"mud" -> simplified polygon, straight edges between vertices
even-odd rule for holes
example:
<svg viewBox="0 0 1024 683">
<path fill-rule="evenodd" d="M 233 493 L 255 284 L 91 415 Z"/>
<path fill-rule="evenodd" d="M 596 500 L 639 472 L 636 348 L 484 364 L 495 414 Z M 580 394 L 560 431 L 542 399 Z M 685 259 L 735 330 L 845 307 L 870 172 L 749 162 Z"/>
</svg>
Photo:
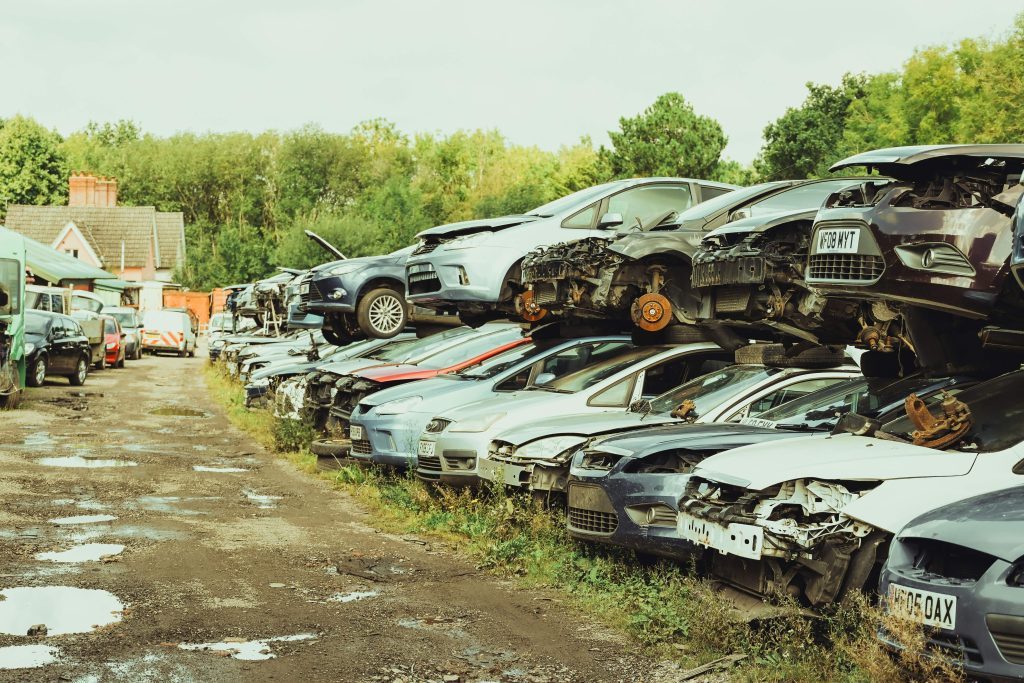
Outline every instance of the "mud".
<svg viewBox="0 0 1024 683">
<path fill-rule="evenodd" d="M 269 453 L 232 427 L 209 398 L 202 378 L 203 358 L 148 357 L 126 368 L 91 373 L 82 397 L 57 382 L 28 392 L 21 409 L 2 415 L 0 436 L 0 590 L 56 588 L 104 598 L 95 605 L 18 598 L 20 619 L 0 619 L 0 668 L 13 662 L 23 668 L 0 671 L 0 681 L 167 681 L 249 683 L 256 681 L 440 681 L 454 675 L 461 681 L 630 681 L 649 678 L 659 663 L 634 653 L 637 649 L 545 590 L 524 588 L 482 572 L 446 544 L 414 542 L 374 529 L 371 515 L 352 500 Z M 130 453 L 136 467 L 40 467 L 38 458 Z M 124 551 L 100 561 L 64 563 L 36 557 L 92 543 L 124 546 Z M 28 627 L 46 623 L 50 633 L 42 638 L 25 636 Z M 53 606 L 82 622 L 69 625 L 45 609 Z M 160 410 L 180 405 L 200 415 L 183 415 Z M 243 470 L 229 473 L 197 471 L 195 467 Z M 280 638 L 307 634 L 315 637 L 297 641 Z M 254 647 L 258 660 L 240 658 Z"/>
</svg>

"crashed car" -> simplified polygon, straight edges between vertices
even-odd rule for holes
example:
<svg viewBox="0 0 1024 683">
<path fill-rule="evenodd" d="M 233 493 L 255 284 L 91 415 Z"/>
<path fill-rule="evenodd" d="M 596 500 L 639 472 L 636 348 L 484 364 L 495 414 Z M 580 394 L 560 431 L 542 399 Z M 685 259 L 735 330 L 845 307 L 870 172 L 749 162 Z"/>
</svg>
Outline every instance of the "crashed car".
<svg viewBox="0 0 1024 683">
<path fill-rule="evenodd" d="M 934 509 L 907 523 L 892 542 L 879 586 L 887 612 L 928 626 L 927 643 L 933 652 L 946 655 L 961 667 L 969 679 L 994 680 L 1024 680 L 1024 560 L 1024 487 L 1017 486 L 973 497 Z M 896 651 L 904 646 L 884 629 L 878 636 Z"/>
<path fill-rule="evenodd" d="M 736 186 L 709 181 L 678 178 L 642 178 L 614 181 L 582 190 L 536 208 L 524 214 L 467 221 L 434 227 L 419 234 L 420 241 L 406 263 L 406 297 L 411 303 L 437 310 L 456 311 L 465 323 L 471 325 L 515 313 L 514 297 L 522 290 L 520 272 L 523 258 L 531 249 L 562 242 L 613 234 L 616 229 L 648 228 L 670 220 L 691 206 L 734 190 Z"/>
<path fill-rule="evenodd" d="M 286 291 L 288 285 L 301 271 L 289 269 L 280 269 L 283 271 L 273 276 L 256 282 L 249 288 L 245 288 L 237 298 L 235 311 L 237 315 L 252 319 L 258 327 L 268 324 L 279 327 L 287 320 Z"/>
<path fill-rule="evenodd" d="M 739 423 L 697 424 L 668 424 L 649 429 L 617 432 L 591 439 L 574 452 L 570 469 L 568 531 L 574 538 L 630 548 L 636 551 L 689 561 L 699 554 L 699 548 L 676 533 L 677 503 L 694 468 L 713 454 L 749 445 L 830 432 L 842 416 L 851 412 L 884 422 L 902 415 L 906 394 L 914 392 L 927 401 L 936 401 L 944 390 L 959 390 L 974 383 L 967 377 L 932 378 L 919 374 L 899 379 L 862 377 L 836 382 L 830 386 L 784 402 L 777 407 L 741 418 Z"/>
<path fill-rule="evenodd" d="M 813 607 L 821 607 L 865 586 L 881 570 L 891 537 L 925 509 L 1024 483 L 1024 371 L 1015 371 L 942 398 L 933 411 L 914 393 L 905 399 L 907 416 L 884 425 L 850 414 L 841 419 L 836 433 L 744 447 L 714 455 L 695 468 L 680 499 L 676 528 L 683 539 L 714 551 L 705 554 L 711 576 L 757 596 L 789 595 Z"/>
<path fill-rule="evenodd" d="M 536 491 L 565 491 L 570 461 L 584 446 L 600 435 L 640 429 L 645 431 L 658 425 L 682 422 L 693 423 L 729 422 L 760 413 L 802 395 L 859 375 L 859 370 L 853 365 L 824 370 L 770 367 L 750 364 L 731 365 L 725 353 L 722 359 L 708 361 L 691 369 L 692 378 L 652 399 L 639 401 L 623 412 L 604 414 L 554 416 L 536 420 L 498 434 L 479 464 L 479 477 L 517 488 L 526 488 Z"/>
<path fill-rule="evenodd" d="M 622 336 L 587 337 L 579 339 L 544 339 L 534 333 L 531 343 L 522 345 L 463 370 L 410 384 L 384 389 L 360 400 L 351 416 L 352 457 L 396 468 L 415 467 L 417 462 L 417 440 L 435 414 L 489 398 L 498 393 L 522 390 L 537 383 L 545 383 L 579 369 L 608 352 L 614 352 L 631 346 L 629 338 Z"/>
<path fill-rule="evenodd" d="M 687 209 L 675 218 L 623 235 L 603 235 L 572 243 L 564 243 L 531 252 L 523 262 L 522 281 L 527 291 L 517 300 L 520 313 L 528 320 L 542 319 L 545 314 L 574 318 L 618 321 L 650 333 L 659 332 L 673 323 L 695 323 L 698 318 L 700 298 L 691 288 L 691 260 L 702 238 L 711 230 L 739 219 L 765 217 L 784 211 L 817 208 L 829 193 L 843 185 L 842 181 L 828 179 L 819 181 L 777 181 L 740 189 Z"/>
<path fill-rule="evenodd" d="M 866 152 L 833 164 L 831 171 L 864 166 L 890 177 L 864 183 L 857 191 L 837 192 L 828 198 L 815 219 L 804 281 L 827 297 L 853 297 L 871 302 L 875 319 L 864 321 L 865 334 L 882 341 L 890 336 L 886 325 L 900 314 L 923 367 L 944 367 L 981 358 L 978 335 L 986 326 L 1020 331 L 1024 313 L 1024 297 L 1010 275 L 1012 217 L 1024 190 L 1020 182 L 1024 161 L 1024 145 L 998 145 L 903 146 Z M 1016 335 L 995 335 L 992 344 L 1013 346 Z"/>
</svg>

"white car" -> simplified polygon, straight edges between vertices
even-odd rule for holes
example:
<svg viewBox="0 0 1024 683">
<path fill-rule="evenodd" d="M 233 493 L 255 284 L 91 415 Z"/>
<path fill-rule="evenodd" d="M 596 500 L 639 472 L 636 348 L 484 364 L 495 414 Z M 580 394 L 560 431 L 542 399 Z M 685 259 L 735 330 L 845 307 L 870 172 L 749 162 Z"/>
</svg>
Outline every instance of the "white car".
<svg viewBox="0 0 1024 683">
<path fill-rule="evenodd" d="M 863 588 L 884 560 L 891 536 L 923 512 L 972 496 L 1024 483 L 1024 371 L 1016 371 L 962 390 L 957 396 L 947 395 L 941 408 L 930 407 L 932 414 L 952 413 L 953 426 L 971 424 L 960 437 L 958 430 L 937 430 L 929 439 L 951 438 L 945 449 L 911 443 L 923 434 L 909 417 L 890 422 L 871 437 L 848 433 L 783 440 L 725 451 L 706 459 L 694 470 L 679 505 L 676 530 L 685 539 L 718 552 L 708 554 L 711 575 L 757 595 L 790 594 L 815 607 L 840 599 L 849 591 Z M 967 423 L 959 401 L 969 408 L 972 422 Z"/>
<path fill-rule="evenodd" d="M 608 414 L 622 411 L 639 398 L 652 398 L 690 378 L 706 373 L 706 362 L 729 363 L 734 355 L 711 343 L 694 343 L 677 346 L 650 346 L 631 349 L 544 384 L 537 384 L 525 390 L 507 393 L 444 413 L 431 420 L 418 442 L 418 463 L 416 473 L 422 479 L 460 485 L 479 484 L 478 464 L 497 435 L 515 427 L 554 415 Z"/>
<path fill-rule="evenodd" d="M 860 375 L 859 369 L 853 364 L 830 369 L 781 368 L 750 364 L 737 364 L 714 369 L 664 393 L 650 401 L 630 406 L 625 412 L 573 415 L 560 414 L 531 421 L 498 434 L 478 464 L 481 479 L 502 482 L 511 487 L 527 487 L 537 490 L 564 490 L 570 461 L 574 453 L 596 436 L 670 423 L 679 423 L 682 418 L 672 415 L 685 401 L 693 401 L 693 408 L 683 419 L 696 423 L 737 422 L 746 417 L 760 414 L 796 398 Z M 535 471 L 539 475 L 536 482 L 532 477 Z"/>
</svg>

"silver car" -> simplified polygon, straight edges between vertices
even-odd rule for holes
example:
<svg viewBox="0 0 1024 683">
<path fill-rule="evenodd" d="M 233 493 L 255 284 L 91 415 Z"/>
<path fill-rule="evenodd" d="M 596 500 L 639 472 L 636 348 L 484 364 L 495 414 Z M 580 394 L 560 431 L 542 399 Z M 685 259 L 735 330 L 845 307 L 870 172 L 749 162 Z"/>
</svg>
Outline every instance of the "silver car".
<svg viewBox="0 0 1024 683">
<path fill-rule="evenodd" d="M 518 283 L 521 260 L 528 252 L 539 247 L 608 234 L 610 230 L 646 229 L 671 220 L 690 206 L 734 190 L 736 186 L 709 181 L 680 178 L 646 178 L 614 181 L 582 190 L 534 209 L 526 214 L 462 222 L 434 227 L 419 234 L 420 242 L 406 263 L 406 297 L 411 303 L 439 310 L 456 310 L 468 325 L 514 311 L 514 289 L 510 282 Z"/>
</svg>

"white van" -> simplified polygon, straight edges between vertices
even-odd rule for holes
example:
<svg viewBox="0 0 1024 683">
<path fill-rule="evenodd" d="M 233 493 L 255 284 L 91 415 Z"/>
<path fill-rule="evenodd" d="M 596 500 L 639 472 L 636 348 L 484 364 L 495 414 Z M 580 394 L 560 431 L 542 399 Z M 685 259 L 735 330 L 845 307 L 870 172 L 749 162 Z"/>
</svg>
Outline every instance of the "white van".
<svg viewBox="0 0 1024 683">
<path fill-rule="evenodd" d="M 142 327 L 142 350 L 154 354 L 163 351 L 176 352 L 179 357 L 190 356 L 195 356 L 197 338 L 195 330 L 187 313 L 180 311 L 161 310 L 144 312 Z"/>
</svg>

